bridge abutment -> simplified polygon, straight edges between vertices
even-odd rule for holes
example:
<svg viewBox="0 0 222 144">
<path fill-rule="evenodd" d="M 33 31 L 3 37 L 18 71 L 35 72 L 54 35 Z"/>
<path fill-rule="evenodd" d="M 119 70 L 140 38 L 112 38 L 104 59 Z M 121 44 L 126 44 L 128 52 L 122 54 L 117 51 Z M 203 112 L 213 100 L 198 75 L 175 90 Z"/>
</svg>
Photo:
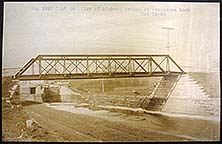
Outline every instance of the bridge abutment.
<svg viewBox="0 0 222 144">
<path fill-rule="evenodd" d="M 26 82 L 22 81 L 21 83 L 20 81 L 20 96 L 22 101 L 28 101 L 45 102 L 61 102 L 61 96 L 59 94 L 59 86 L 57 86 L 43 82 L 44 81 L 30 81 Z"/>
</svg>

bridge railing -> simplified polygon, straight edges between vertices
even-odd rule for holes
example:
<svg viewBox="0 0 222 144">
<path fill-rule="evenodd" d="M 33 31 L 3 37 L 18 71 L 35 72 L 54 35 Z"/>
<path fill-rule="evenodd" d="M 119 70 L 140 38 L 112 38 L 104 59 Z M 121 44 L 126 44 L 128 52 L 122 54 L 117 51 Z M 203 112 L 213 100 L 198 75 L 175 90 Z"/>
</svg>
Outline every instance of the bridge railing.
<svg viewBox="0 0 222 144">
<path fill-rule="evenodd" d="M 81 78 L 81 76 L 92 78 L 100 77 L 103 76 L 107 77 L 118 76 L 122 75 L 129 76 L 159 76 L 168 74 L 173 73 L 182 73 L 184 72 L 174 60 L 168 55 L 39 55 L 35 58 L 33 58 L 23 66 L 23 68 L 18 71 L 15 76 L 16 79 L 45 79 L 68 78 Z"/>
</svg>

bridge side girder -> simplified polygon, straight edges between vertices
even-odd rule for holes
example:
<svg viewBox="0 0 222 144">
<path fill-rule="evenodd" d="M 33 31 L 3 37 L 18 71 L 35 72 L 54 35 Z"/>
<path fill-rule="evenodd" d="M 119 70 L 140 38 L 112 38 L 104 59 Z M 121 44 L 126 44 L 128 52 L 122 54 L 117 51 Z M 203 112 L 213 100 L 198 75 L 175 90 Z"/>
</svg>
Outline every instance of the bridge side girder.
<svg viewBox="0 0 222 144">
<path fill-rule="evenodd" d="M 41 79 L 46 75 L 59 75 L 59 77 L 64 77 L 65 80 L 67 75 L 71 75 L 73 79 L 75 76 L 87 74 L 91 79 L 90 75 L 97 74 L 107 74 L 112 76 L 118 74 L 125 73 L 129 74 L 133 76 L 135 73 L 148 74 L 150 76 L 155 75 L 155 73 L 161 74 L 163 75 L 167 72 L 172 72 L 174 71 L 166 70 L 167 66 L 163 66 L 163 62 L 167 60 L 172 62 L 178 68 L 179 72 L 184 72 L 169 55 L 40 55 L 35 58 L 32 58 L 15 76 L 15 78 L 20 79 L 25 79 L 25 77 L 29 78 L 33 76 L 33 78 L 37 76 Z M 32 68 L 32 74 L 23 74 L 30 68 Z M 154 58 L 160 58 L 162 61 L 158 61 Z"/>
</svg>

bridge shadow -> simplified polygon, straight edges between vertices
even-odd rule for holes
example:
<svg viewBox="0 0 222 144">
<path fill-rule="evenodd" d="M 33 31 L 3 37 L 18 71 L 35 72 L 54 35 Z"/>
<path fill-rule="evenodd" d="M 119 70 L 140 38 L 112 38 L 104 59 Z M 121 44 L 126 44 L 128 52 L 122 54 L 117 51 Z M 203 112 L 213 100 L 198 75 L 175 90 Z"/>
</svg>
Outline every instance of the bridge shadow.
<svg viewBox="0 0 222 144">
<path fill-rule="evenodd" d="M 43 102 L 49 103 L 56 102 L 61 102 L 62 100 L 61 99 L 61 95 L 59 93 L 59 89 L 57 88 L 44 88 L 44 95 L 42 95 L 42 98 Z"/>
<path fill-rule="evenodd" d="M 42 102 L 32 101 L 27 101 L 29 100 L 26 101 L 22 101 L 21 104 L 23 106 L 28 106 L 33 105 L 42 104 Z"/>
</svg>

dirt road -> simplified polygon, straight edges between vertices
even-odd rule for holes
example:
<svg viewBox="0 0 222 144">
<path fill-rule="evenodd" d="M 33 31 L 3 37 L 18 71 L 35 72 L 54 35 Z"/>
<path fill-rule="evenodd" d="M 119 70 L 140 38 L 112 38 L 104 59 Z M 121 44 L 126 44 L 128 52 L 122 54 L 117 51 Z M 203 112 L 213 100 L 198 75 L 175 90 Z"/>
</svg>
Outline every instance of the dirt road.
<svg viewBox="0 0 222 144">
<path fill-rule="evenodd" d="M 157 115 L 119 115 L 117 114 L 112 117 L 116 117 L 120 118 L 114 121 L 113 121 L 111 116 L 109 121 L 109 119 L 100 118 L 84 114 L 78 114 L 60 110 L 55 109 L 48 106 L 44 104 L 32 104 L 34 105 L 25 106 L 24 108 L 26 112 L 42 126 L 54 131 L 64 138 L 67 141 L 178 141 L 201 140 L 218 139 L 219 135 L 218 127 L 217 122 L 211 122 L 203 120 L 192 120 L 181 118 L 173 118 L 165 116 Z M 207 128 L 213 128 L 213 135 L 207 132 Z M 197 123 L 197 127 L 192 127 L 188 130 L 185 126 L 190 126 Z"/>
</svg>

